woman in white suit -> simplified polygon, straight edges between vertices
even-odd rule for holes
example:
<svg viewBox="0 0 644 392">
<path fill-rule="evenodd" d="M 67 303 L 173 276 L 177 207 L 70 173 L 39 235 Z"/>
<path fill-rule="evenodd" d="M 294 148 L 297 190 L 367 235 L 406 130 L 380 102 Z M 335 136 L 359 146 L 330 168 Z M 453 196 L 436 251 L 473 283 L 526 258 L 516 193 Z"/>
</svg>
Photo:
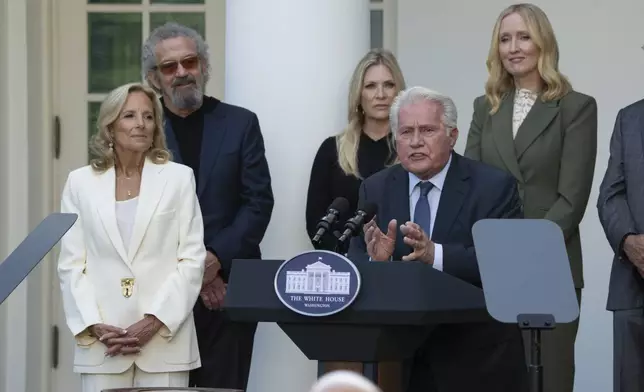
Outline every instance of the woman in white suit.
<svg viewBox="0 0 644 392">
<path fill-rule="evenodd" d="M 99 392 L 103 389 L 135 387 L 188 387 L 188 371 L 201 366 L 192 311 L 201 289 L 206 255 L 203 239 L 203 221 L 195 191 L 195 180 L 191 168 L 170 161 L 162 125 L 162 106 L 152 90 L 142 84 L 127 84 L 111 92 L 102 104 L 98 118 L 98 130 L 91 143 L 94 156 L 90 164 L 69 174 L 62 196 L 61 211 L 78 214 L 77 222 L 62 239 L 58 269 L 67 324 L 76 339 L 74 371 L 81 374 L 83 392 Z"/>
</svg>

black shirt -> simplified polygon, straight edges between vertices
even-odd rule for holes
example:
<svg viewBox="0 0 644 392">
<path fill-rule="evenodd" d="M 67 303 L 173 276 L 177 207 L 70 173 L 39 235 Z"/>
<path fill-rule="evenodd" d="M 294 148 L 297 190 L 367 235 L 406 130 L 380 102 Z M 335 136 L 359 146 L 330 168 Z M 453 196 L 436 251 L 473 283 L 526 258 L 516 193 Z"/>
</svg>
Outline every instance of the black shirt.
<svg viewBox="0 0 644 392">
<path fill-rule="evenodd" d="M 204 115 L 214 110 L 220 101 L 215 98 L 204 95 L 202 106 L 194 112 L 185 117 L 179 116 L 173 113 L 163 104 L 166 120 L 170 122 L 175 135 L 182 162 L 193 169 L 196 181 L 199 182 L 198 177 L 201 152 L 202 138 L 204 130 Z"/>
<path fill-rule="evenodd" d="M 351 175 L 346 175 L 339 166 L 338 159 L 338 153 L 336 145 L 336 137 L 329 137 L 322 143 L 314 159 L 308 191 L 306 211 L 306 226 L 310 240 L 314 237 L 318 220 L 324 216 L 328 207 L 336 197 L 345 197 L 350 203 L 349 216 L 341 218 L 343 226 L 345 220 L 352 216 L 358 207 L 359 188 L 362 180 Z M 374 140 L 362 133 L 358 148 L 358 170 L 363 180 L 382 169 L 395 160 L 395 154 L 390 147 L 392 141 L 391 136 L 384 137 L 378 140 Z M 332 250 L 332 237 L 327 237 L 327 241 L 323 240 L 323 244 L 317 248 Z M 344 254 L 346 249 L 338 250 Z"/>
</svg>

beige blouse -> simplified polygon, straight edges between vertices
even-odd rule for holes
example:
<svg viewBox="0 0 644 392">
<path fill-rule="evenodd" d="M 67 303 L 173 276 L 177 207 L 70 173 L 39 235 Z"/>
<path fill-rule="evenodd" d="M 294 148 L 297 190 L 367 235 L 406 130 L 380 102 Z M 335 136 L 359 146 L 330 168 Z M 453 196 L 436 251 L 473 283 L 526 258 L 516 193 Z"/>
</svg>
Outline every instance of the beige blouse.
<svg viewBox="0 0 644 392">
<path fill-rule="evenodd" d="M 515 94 L 514 100 L 513 121 L 513 137 L 516 137 L 517 132 L 522 123 L 536 101 L 538 94 L 531 91 L 527 89 L 518 89 Z"/>
</svg>

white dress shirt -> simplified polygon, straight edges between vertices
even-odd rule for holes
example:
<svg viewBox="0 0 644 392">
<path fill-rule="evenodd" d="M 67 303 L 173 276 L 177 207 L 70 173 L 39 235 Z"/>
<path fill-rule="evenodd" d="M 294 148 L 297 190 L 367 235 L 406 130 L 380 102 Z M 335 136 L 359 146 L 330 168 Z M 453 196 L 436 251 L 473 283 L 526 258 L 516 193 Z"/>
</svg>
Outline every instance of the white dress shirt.
<svg viewBox="0 0 644 392">
<path fill-rule="evenodd" d="M 446 175 L 450 166 L 452 158 L 451 156 L 443 169 L 429 180 L 433 185 L 427 196 L 429 203 L 431 217 L 430 222 L 430 233 L 426 233 L 431 239 L 438 210 L 442 191 L 444 186 Z M 409 171 L 409 201 L 410 215 L 412 222 L 415 211 L 415 207 L 420 197 L 420 189 L 419 184 L 423 181 Z M 443 271 L 443 249 L 441 244 L 435 243 L 434 259 L 433 266 L 435 269 Z"/>
</svg>

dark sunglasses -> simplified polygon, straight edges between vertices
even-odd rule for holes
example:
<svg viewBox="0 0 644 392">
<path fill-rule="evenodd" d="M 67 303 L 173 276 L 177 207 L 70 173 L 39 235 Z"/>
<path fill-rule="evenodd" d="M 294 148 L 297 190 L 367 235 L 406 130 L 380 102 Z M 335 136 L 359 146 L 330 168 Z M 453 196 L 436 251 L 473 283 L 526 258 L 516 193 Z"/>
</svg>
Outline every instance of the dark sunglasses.
<svg viewBox="0 0 644 392">
<path fill-rule="evenodd" d="M 160 64 L 156 67 L 162 74 L 167 75 L 174 75 L 178 69 L 179 65 L 187 71 L 191 71 L 197 69 L 199 64 L 199 57 L 195 55 L 186 57 L 178 61 L 170 61 Z"/>
</svg>

